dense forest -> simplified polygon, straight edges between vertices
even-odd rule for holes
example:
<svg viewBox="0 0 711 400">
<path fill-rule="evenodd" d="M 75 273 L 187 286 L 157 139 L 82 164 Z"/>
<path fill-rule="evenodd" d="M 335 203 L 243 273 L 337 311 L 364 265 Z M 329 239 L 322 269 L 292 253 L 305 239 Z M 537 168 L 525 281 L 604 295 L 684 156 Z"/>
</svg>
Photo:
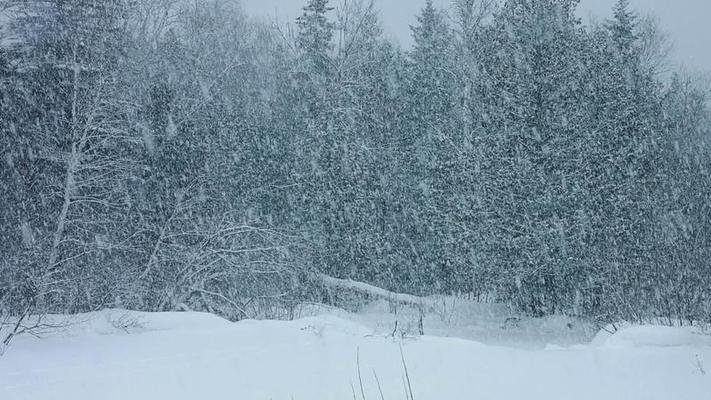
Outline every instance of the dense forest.
<svg viewBox="0 0 711 400">
<path fill-rule="evenodd" d="M 308 0 L 300 17 L 286 25 L 253 20 L 231 1 L 127 0 L 0 0 L 0 324 L 31 314 L 80 312 L 110 307 L 150 311 L 202 310 L 232 318 L 289 318 L 289 310 L 301 302 L 339 303 L 320 277 L 349 279 L 412 295 L 448 294 L 506 303 L 529 315 L 567 314 L 599 322 L 664 320 L 686 323 L 711 320 L 711 123 L 708 92 L 702 81 L 675 70 L 667 58 L 668 43 L 652 19 L 643 17 L 620 0 L 607 20 L 584 25 L 576 12 L 577 0 L 457 0 L 445 11 L 428 1 L 412 27 L 413 47 L 404 49 L 384 36 L 376 7 L 366 1 Z"/>
</svg>

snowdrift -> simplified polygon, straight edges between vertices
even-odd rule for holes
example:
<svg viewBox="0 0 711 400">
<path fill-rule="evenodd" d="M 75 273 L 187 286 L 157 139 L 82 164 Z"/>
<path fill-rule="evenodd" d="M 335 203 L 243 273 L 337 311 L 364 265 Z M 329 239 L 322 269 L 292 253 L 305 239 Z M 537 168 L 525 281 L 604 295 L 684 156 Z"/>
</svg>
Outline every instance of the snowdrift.
<svg viewBox="0 0 711 400">
<path fill-rule="evenodd" d="M 288 322 L 274 321 L 245 321 L 234 324 L 216 317 L 199 313 L 169 313 L 153 314 L 109 310 L 75 317 L 67 328 L 42 339 L 21 337 L 0 361 L 0 400 L 66 399 L 71 400 L 124 399 L 140 400 L 249 399 L 320 400 L 361 398 L 361 380 L 366 399 L 380 399 L 378 380 L 385 399 L 405 399 L 403 356 L 405 360 L 415 400 L 493 399 L 641 399 L 711 399 L 711 376 L 706 372 L 711 358 L 709 336 L 687 329 L 652 327 L 630 327 L 593 345 L 555 346 L 536 350 L 486 344 L 458 338 L 391 336 L 341 315 L 319 315 Z"/>
<path fill-rule="evenodd" d="M 692 327 L 688 326 L 682 327 L 656 326 L 635 326 L 625 327 L 614 333 L 604 330 L 597 334 L 593 341 L 593 345 L 608 347 L 678 347 L 682 346 L 693 347 L 707 347 L 711 346 L 711 335 L 707 332 L 699 327 Z"/>
</svg>

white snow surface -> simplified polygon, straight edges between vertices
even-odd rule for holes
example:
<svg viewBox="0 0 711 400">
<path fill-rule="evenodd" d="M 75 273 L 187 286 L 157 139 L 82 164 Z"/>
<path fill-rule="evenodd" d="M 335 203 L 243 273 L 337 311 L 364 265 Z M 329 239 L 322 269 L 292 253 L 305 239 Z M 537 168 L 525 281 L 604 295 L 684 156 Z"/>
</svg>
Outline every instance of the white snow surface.
<svg viewBox="0 0 711 400">
<path fill-rule="evenodd" d="M 586 399 L 711 399 L 711 341 L 708 335 L 693 328 L 628 327 L 613 335 L 598 333 L 594 344 L 554 345 L 532 348 L 493 345 L 465 339 L 430 336 L 412 337 L 405 333 L 390 337 L 375 325 L 366 323 L 377 319 L 374 312 L 358 317 L 342 312 L 323 313 L 293 321 L 245 321 L 233 323 L 202 313 L 141 313 L 118 310 L 108 310 L 69 318 L 53 317 L 49 321 L 69 323 L 65 328 L 39 339 L 25 336 L 17 339 L 0 361 L 0 400 L 32 400 L 55 399 L 70 400 L 127 399 L 136 400 L 253 399 L 296 400 L 345 399 L 361 398 L 361 379 L 366 399 L 380 399 L 377 380 L 381 383 L 384 399 L 405 399 L 403 353 L 415 400 L 491 399 L 553 400 Z"/>
<path fill-rule="evenodd" d="M 680 327 L 658 326 L 651 325 L 649 326 L 633 326 L 625 327 L 614 333 L 603 330 L 595 337 L 592 343 L 599 346 L 616 347 L 678 347 L 682 346 L 701 347 L 707 347 L 711 346 L 711 336 L 708 332 L 697 327 L 692 327 L 688 326 Z"/>
</svg>

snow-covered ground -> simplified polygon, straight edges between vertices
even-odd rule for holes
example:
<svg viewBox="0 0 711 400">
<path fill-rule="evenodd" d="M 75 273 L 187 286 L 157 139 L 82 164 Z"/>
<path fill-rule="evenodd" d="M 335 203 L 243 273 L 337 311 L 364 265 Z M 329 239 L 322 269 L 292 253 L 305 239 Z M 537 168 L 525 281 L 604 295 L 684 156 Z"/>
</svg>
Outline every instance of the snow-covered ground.
<svg viewBox="0 0 711 400">
<path fill-rule="evenodd" d="M 148 314 L 111 310 L 74 317 L 71 325 L 42 339 L 21 336 L 0 360 L 0 400 L 32 400 L 55 399 L 69 400 L 246 399 L 354 399 L 362 399 L 361 382 L 366 399 L 380 399 L 378 380 L 385 400 L 406 399 L 402 355 L 405 360 L 415 400 L 489 399 L 579 399 L 666 399 L 711 399 L 711 338 L 692 328 L 630 327 L 612 335 L 599 333 L 590 344 L 560 345 L 573 339 L 567 333 L 557 345 L 529 346 L 545 340 L 556 325 L 575 332 L 568 322 L 538 323 L 508 320 L 508 326 L 497 326 L 498 312 L 489 312 L 489 333 L 469 322 L 475 336 L 481 333 L 482 341 L 432 336 L 412 337 L 405 331 L 389 337 L 388 319 L 377 305 L 358 317 L 344 312 L 315 313 L 316 309 L 303 310 L 316 315 L 289 322 L 267 321 L 245 321 L 234 324 L 213 316 L 197 313 Z M 508 337 L 504 342 L 521 338 L 526 346 L 491 345 L 496 336 Z M 432 334 L 448 325 L 426 320 Z M 533 328 L 545 334 L 528 336 L 519 333 Z M 458 327 L 464 333 L 466 323 Z"/>
</svg>

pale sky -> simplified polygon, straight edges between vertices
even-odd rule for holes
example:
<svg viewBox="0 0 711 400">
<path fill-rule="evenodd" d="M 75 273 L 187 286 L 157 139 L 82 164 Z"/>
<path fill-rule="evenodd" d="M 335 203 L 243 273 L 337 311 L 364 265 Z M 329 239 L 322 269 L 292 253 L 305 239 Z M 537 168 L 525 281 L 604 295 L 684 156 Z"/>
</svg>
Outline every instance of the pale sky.
<svg viewBox="0 0 711 400">
<path fill-rule="evenodd" d="M 675 47 L 673 55 L 675 61 L 687 68 L 698 70 L 711 70 L 711 0 L 630 0 L 632 6 L 642 14 L 652 13 L 658 17 L 662 29 L 670 35 Z M 415 16 L 426 0 L 376 0 L 386 33 L 406 47 L 411 43 L 409 26 L 415 22 Z M 282 22 L 291 21 L 299 15 L 306 0 L 240 0 L 249 15 L 271 18 L 277 17 Z M 599 18 L 608 17 L 616 0 L 581 0 L 580 13 L 584 20 L 593 15 Z M 435 0 L 435 4 L 448 8 L 451 0 Z M 331 0 L 331 4 L 338 4 L 343 0 Z"/>
</svg>

